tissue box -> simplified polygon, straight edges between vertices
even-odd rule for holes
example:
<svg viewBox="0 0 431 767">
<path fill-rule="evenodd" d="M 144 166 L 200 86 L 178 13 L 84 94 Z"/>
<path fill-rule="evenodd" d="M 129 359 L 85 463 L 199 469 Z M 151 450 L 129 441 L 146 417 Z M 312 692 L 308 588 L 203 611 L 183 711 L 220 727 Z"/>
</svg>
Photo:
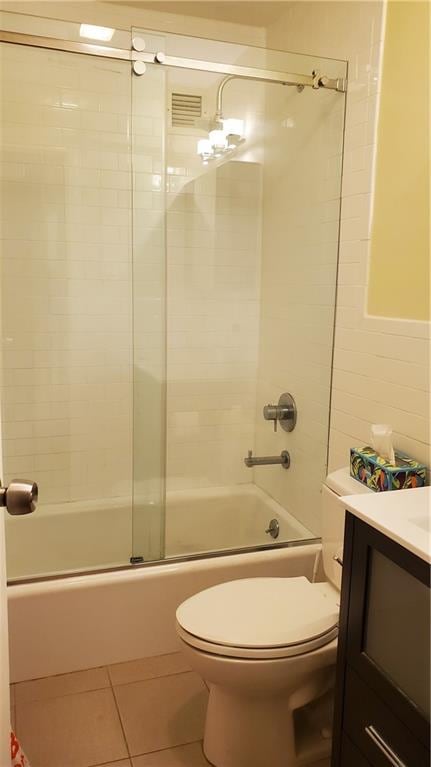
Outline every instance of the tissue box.
<svg viewBox="0 0 431 767">
<path fill-rule="evenodd" d="M 397 490 L 424 486 L 426 479 L 426 467 L 418 462 L 399 452 L 395 452 L 395 465 L 378 455 L 372 447 L 367 446 L 359 448 L 350 448 L 350 475 L 376 492 Z"/>
</svg>

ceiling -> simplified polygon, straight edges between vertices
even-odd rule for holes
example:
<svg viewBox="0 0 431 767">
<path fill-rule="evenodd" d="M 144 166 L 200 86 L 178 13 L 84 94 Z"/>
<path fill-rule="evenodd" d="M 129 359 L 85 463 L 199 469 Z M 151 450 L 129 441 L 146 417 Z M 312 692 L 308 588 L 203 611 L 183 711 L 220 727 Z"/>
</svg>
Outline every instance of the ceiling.
<svg viewBox="0 0 431 767">
<path fill-rule="evenodd" d="M 276 21 L 285 8 L 288 0 L 280 0 L 276 3 L 269 0 L 252 1 L 244 0 L 237 1 L 225 0 L 215 0 L 211 1 L 191 0 L 187 1 L 179 0 L 165 2 L 164 0 L 122 0 L 122 3 L 143 10 L 148 9 L 189 16 L 195 16 L 212 20 L 243 24 L 254 26 L 265 27 Z"/>
</svg>

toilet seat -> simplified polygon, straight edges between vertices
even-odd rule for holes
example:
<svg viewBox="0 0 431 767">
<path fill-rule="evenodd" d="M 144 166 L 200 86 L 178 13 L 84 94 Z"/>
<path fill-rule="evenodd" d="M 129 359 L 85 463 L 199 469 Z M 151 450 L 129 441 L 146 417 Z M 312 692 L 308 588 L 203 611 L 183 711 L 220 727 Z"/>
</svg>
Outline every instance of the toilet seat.
<svg viewBox="0 0 431 767">
<path fill-rule="evenodd" d="M 273 578 L 267 577 L 236 580 L 209 588 L 193 596 L 180 605 L 177 611 L 177 630 L 180 637 L 188 644 L 205 652 L 231 657 L 265 659 L 290 657 L 307 653 L 327 644 L 338 635 L 338 595 L 329 589 L 322 589 L 320 584 L 312 584 L 305 577 L 285 578 Z"/>
</svg>

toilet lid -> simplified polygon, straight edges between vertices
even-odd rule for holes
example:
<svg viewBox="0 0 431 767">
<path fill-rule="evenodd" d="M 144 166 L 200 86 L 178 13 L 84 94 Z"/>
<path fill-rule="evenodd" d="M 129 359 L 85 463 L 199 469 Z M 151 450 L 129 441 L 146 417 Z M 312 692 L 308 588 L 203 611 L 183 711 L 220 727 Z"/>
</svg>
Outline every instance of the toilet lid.
<svg viewBox="0 0 431 767">
<path fill-rule="evenodd" d="M 246 648 L 273 648 L 305 643 L 334 631 L 338 623 L 338 604 L 332 596 L 318 588 L 318 584 L 312 584 L 304 577 L 277 578 L 264 577 L 237 580 L 214 586 L 191 597 L 178 607 L 176 616 L 179 626 L 189 634 L 211 643 Z"/>
</svg>

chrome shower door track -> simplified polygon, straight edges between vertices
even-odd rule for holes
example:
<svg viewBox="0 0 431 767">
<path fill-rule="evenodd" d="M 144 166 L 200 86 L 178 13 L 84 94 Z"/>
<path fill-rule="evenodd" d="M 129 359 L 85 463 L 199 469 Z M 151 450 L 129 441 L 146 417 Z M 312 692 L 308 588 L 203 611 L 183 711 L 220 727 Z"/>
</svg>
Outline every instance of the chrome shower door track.
<svg viewBox="0 0 431 767">
<path fill-rule="evenodd" d="M 157 53 L 145 52 L 116 48 L 94 44 L 0 30 L 0 42 L 34 47 L 133 62 L 138 61 L 149 64 L 165 67 L 181 68 L 212 73 L 265 82 L 271 82 L 289 86 L 310 87 L 314 89 L 325 89 L 346 92 L 346 82 L 344 78 L 331 79 L 319 74 L 306 75 L 269 70 L 201 60 L 177 57 Z"/>
<path fill-rule="evenodd" d="M 201 560 L 261 552 L 312 545 L 321 544 L 321 538 L 315 538 L 303 539 L 251 546 L 218 550 L 179 556 L 174 556 L 159 560 L 149 560 L 141 563 L 120 565 L 113 567 L 104 567 L 85 570 L 73 570 L 57 574 L 24 577 L 8 580 L 7 585 L 11 586 L 59 580 L 118 572 L 128 571 L 151 567 L 185 563 Z"/>
</svg>

